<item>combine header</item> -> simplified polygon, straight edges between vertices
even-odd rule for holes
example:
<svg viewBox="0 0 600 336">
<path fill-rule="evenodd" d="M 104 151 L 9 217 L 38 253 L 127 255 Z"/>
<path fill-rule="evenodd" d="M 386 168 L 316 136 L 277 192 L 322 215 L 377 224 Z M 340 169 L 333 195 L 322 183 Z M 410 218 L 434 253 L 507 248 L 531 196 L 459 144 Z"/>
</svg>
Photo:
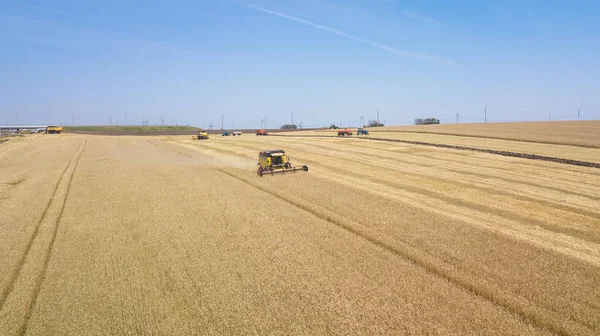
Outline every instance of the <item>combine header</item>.
<svg viewBox="0 0 600 336">
<path fill-rule="evenodd" d="M 257 172 L 260 177 L 267 174 L 277 174 L 282 173 L 300 171 L 298 170 L 308 171 L 308 166 L 305 165 L 293 167 L 289 159 L 286 155 L 284 150 L 266 150 L 259 153 L 258 171 Z"/>
</svg>

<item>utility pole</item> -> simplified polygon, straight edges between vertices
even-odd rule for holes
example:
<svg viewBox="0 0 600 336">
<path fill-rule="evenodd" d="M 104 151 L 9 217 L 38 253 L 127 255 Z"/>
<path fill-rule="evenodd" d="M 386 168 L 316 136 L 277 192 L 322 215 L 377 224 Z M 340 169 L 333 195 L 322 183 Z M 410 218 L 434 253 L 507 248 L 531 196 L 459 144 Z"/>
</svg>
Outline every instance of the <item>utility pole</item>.
<svg viewBox="0 0 600 336">
<path fill-rule="evenodd" d="M 109 120 L 109 126 L 112 126 L 112 118 L 110 115 Z"/>
<path fill-rule="evenodd" d="M 485 107 L 484 118 L 484 122 L 487 123 L 487 104 Z"/>
<path fill-rule="evenodd" d="M 74 118 L 74 112 L 72 109 L 72 126 L 75 126 L 74 120 L 75 116 Z"/>
<path fill-rule="evenodd" d="M 223 130 L 224 124 L 224 114 L 222 114 L 222 121 L 221 130 Z"/>
<path fill-rule="evenodd" d="M 459 113 L 456 113 L 456 122 L 458 125 L 459 121 Z"/>
<path fill-rule="evenodd" d="M 377 110 L 377 127 L 379 127 L 379 110 Z"/>
<path fill-rule="evenodd" d="M 342 126 L 342 120 L 340 120 L 339 124 L 339 128 L 343 127 Z"/>
<path fill-rule="evenodd" d="M 578 122 L 580 119 L 580 110 L 578 110 Z"/>
<path fill-rule="evenodd" d="M 125 112 L 125 126 L 129 125 L 128 124 L 128 119 L 127 112 Z"/>
<path fill-rule="evenodd" d="M 549 115 L 549 121 L 551 121 L 552 120 L 551 113 Z"/>
<path fill-rule="evenodd" d="M 294 125 L 294 114 L 292 111 L 292 118 L 291 121 L 292 119 L 291 125 Z"/>
</svg>

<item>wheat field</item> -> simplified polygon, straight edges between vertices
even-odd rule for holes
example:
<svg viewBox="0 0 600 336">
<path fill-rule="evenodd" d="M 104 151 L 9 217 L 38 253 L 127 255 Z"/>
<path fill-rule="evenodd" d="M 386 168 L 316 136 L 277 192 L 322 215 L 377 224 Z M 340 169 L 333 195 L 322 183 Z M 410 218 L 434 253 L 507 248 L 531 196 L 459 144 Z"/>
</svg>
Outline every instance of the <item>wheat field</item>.
<svg viewBox="0 0 600 336">
<path fill-rule="evenodd" d="M 587 147 L 600 148 L 600 120 L 588 120 L 584 121 L 562 121 L 528 122 L 494 123 L 451 124 L 401 126 L 383 127 L 379 129 L 382 132 L 401 132 L 467 136 L 481 138 L 491 138 L 555 144 L 571 145 Z"/>
<path fill-rule="evenodd" d="M 195 141 L 186 137 L 114 137 L 63 134 L 59 136 L 35 135 L 0 145 L 0 335 L 211 334 L 429 334 L 598 335 L 600 331 L 600 169 L 434 147 L 346 138 L 257 137 L 250 135 Z M 594 148 L 489 139 L 447 137 L 443 135 L 411 134 L 411 139 L 433 142 L 458 141 L 463 145 L 491 148 L 510 146 L 510 150 L 599 161 Z M 266 149 L 285 149 L 294 164 L 308 164 L 309 171 L 260 178 L 256 175 L 257 152 Z M 392 139 L 406 136 L 397 132 L 387 132 Z"/>
</svg>

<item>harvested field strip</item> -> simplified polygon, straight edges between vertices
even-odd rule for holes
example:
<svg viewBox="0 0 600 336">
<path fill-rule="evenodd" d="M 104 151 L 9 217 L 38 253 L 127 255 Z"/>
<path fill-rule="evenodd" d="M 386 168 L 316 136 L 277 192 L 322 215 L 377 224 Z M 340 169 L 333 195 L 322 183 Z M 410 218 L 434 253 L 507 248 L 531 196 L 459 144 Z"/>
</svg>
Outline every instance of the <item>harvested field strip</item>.
<svg viewBox="0 0 600 336">
<path fill-rule="evenodd" d="M 0 315 L 2 319 L 2 324 L 0 330 L 9 334 L 25 334 L 31 311 L 34 307 L 45 276 L 48 264 L 59 227 L 60 222 L 69 193 L 73 177 L 87 140 L 83 139 L 78 150 L 74 153 L 57 182 L 53 193 L 45 208 L 43 213 L 27 245 L 23 254 L 11 276 L 9 285 L 4 289 L 0 302 Z"/>
<path fill-rule="evenodd" d="M 435 211 L 446 216 L 455 216 L 459 219 L 465 220 L 464 207 L 469 206 L 471 215 L 468 222 L 473 225 L 479 225 L 483 222 L 492 220 L 490 214 L 497 214 L 492 224 L 488 224 L 490 228 L 508 227 L 510 232 L 519 232 L 526 231 L 529 239 L 534 238 L 539 242 L 554 238 L 546 238 L 547 233 L 540 232 L 540 227 L 552 231 L 573 235 L 579 239 L 573 239 L 564 237 L 559 240 L 552 240 L 554 244 L 561 246 L 563 252 L 578 258 L 585 255 L 584 260 L 590 260 L 597 264 L 600 260 L 600 254 L 589 255 L 586 251 L 594 251 L 595 244 L 591 245 L 580 240 L 581 238 L 592 243 L 600 239 L 596 234 L 599 214 L 595 212 L 589 211 L 585 214 L 581 214 L 579 209 L 565 208 L 561 205 L 549 202 L 545 203 L 547 207 L 545 220 L 536 220 L 536 211 L 529 216 L 522 215 L 516 210 L 524 207 L 517 204 L 507 206 L 506 200 L 511 198 L 501 198 L 499 202 L 493 202 L 493 198 L 486 198 L 486 202 L 482 203 L 473 190 L 465 193 L 463 198 L 439 192 L 439 183 L 437 188 L 429 189 L 421 187 L 423 183 L 415 182 L 407 183 L 402 179 L 408 174 L 404 172 L 395 180 L 404 182 L 398 183 L 390 179 L 393 175 L 392 171 L 386 175 L 387 179 L 379 178 L 368 173 L 369 169 L 363 173 L 359 173 L 356 167 L 344 168 L 335 164 L 335 160 L 330 161 L 321 159 L 317 161 L 303 158 L 306 163 L 316 164 L 320 169 L 319 174 L 327 176 L 331 175 L 335 178 L 339 176 L 353 177 L 349 183 L 351 185 L 364 185 L 366 180 L 372 182 L 379 186 L 391 187 L 395 190 L 386 190 L 384 195 L 396 194 L 398 189 L 404 191 L 400 194 L 405 201 L 410 193 L 415 206 L 421 206 L 425 210 Z M 572 216 L 580 217 L 580 221 L 568 227 L 563 227 L 562 222 Z M 522 202 L 538 202 L 536 198 L 513 195 Z M 493 195 L 512 196 L 501 191 L 491 189 Z M 236 151 L 213 149 L 228 154 L 235 155 Z M 522 227 L 516 230 L 512 227 L 519 227 L 525 223 L 532 228 L 526 230 Z M 371 191 L 377 189 L 375 185 L 370 185 L 364 189 Z M 453 210 L 449 209 L 449 205 L 453 205 Z M 250 156 L 238 153 L 237 155 Z M 456 183 L 452 181 L 445 182 Z"/>
<path fill-rule="evenodd" d="M 469 156 L 468 161 L 463 158 L 457 159 L 455 154 L 442 155 L 436 151 L 420 153 L 405 153 L 403 150 L 390 155 L 394 149 L 381 150 L 374 146 L 365 147 L 363 143 L 356 143 L 340 145 L 334 144 L 342 149 L 338 152 L 345 153 L 353 153 L 385 160 L 401 160 L 404 164 L 412 163 L 414 168 L 419 168 L 418 171 L 423 171 L 423 167 L 432 168 L 436 170 L 427 173 L 429 177 L 434 173 L 439 174 L 439 170 L 461 174 L 461 180 L 473 175 L 482 177 L 522 183 L 577 195 L 595 198 L 590 196 L 590 192 L 598 191 L 597 184 L 589 179 L 600 178 L 600 173 L 594 170 L 586 169 L 575 172 L 571 169 L 566 169 L 569 175 L 573 174 L 578 180 L 568 180 L 563 172 L 545 178 L 538 172 L 534 175 L 524 176 L 523 170 L 511 168 L 500 168 L 494 158 L 489 158 Z M 478 169 L 487 168 L 490 174 L 479 174 L 470 169 L 467 173 L 458 169 L 466 166 L 473 167 Z M 318 148 L 331 151 L 333 144 L 330 143 L 326 145 L 311 144 L 310 148 Z M 578 185 L 577 190 L 584 190 L 586 193 L 574 193 L 572 182 L 593 187 L 587 188 Z M 286 144 L 292 148 L 307 148 L 307 146 L 299 147 L 301 145 L 297 144 Z M 516 179 L 505 179 L 498 176 L 507 176 L 508 174 Z M 526 164 L 519 160 L 511 165 L 522 165 Z M 529 181 L 542 180 L 538 185 Z M 539 164 L 531 164 L 531 166 L 539 168 Z M 554 170 L 563 169 L 553 165 Z M 565 188 L 557 188 L 560 183 Z M 600 201 L 600 192 L 597 197 Z M 546 182 L 552 182 L 552 186 Z M 490 162 L 490 165 L 483 162 Z M 450 162 L 455 164 L 447 164 Z"/>
<path fill-rule="evenodd" d="M 395 139 L 391 139 L 367 137 L 357 137 L 354 139 L 360 139 L 364 140 L 377 141 L 396 142 L 417 145 L 461 150 L 474 151 L 497 155 L 527 159 L 544 161 L 594 168 L 600 168 L 600 163 L 576 160 L 554 157 L 514 152 L 487 149 L 472 147 L 423 142 Z M 312 137 L 335 138 L 335 136 L 311 135 L 272 135 L 274 136 L 297 137 Z"/>
<path fill-rule="evenodd" d="M 581 241 L 576 240 L 571 243 L 567 243 L 564 247 L 568 249 L 570 245 L 577 245 L 582 246 L 582 250 L 578 252 L 576 251 L 572 254 L 567 252 L 567 255 L 571 255 L 575 257 L 581 253 L 587 253 L 584 251 L 591 251 L 595 249 L 596 244 L 593 244 L 588 247 L 583 247 Z M 346 179 L 349 178 L 349 173 L 352 177 L 357 175 L 350 172 L 341 173 L 338 171 L 332 171 L 331 174 L 333 178 L 339 181 L 339 176 L 345 176 Z M 365 179 L 365 176 L 357 176 L 357 178 L 349 180 L 349 185 L 353 185 L 355 186 L 359 183 L 364 183 Z M 474 218 L 476 223 L 482 224 L 489 220 L 490 216 L 486 214 L 484 217 L 482 212 L 481 218 Z M 432 204 L 430 205 L 427 204 L 427 197 L 418 201 L 423 202 L 424 207 L 432 209 L 440 208 L 439 205 Z M 219 150 L 218 145 L 213 146 L 208 144 L 204 144 L 197 149 L 201 151 L 207 146 L 211 147 L 211 150 Z M 250 150 L 245 150 L 238 151 L 238 155 L 250 157 Z M 492 224 L 488 227 L 494 231 L 498 231 L 500 228 L 497 223 Z M 462 212 L 464 214 L 464 208 L 459 204 L 457 204 L 456 207 L 457 214 Z M 319 169 L 319 174 L 325 174 L 324 172 L 330 171 L 331 167 L 321 167 L 325 169 Z M 235 154 L 237 151 L 222 148 L 222 152 L 230 154 Z M 399 199 L 406 198 L 406 194 L 400 190 L 398 191 Z M 471 277 L 476 276 L 468 271 L 473 269 L 473 268 L 468 268 L 461 271 L 464 272 L 469 273 Z M 300 153 L 296 153 L 298 157 L 301 157 L 301 161 L 306 161 L 305 156 Z M 490 279 L 486 279 L 485 281 L 480 284 L 485 288 L 489 288 L 488 285 L 483 285 L 483 283 L 488 284 Z M 546 233 L 535 240 L 540 242 L 544 240 Z M 519 236 L 526 232 L 523 228 L 517 230 Z M 391 191 L 387 190 L 381 195 L 390 196 Z M 313 164 L 321 166 L 320 160 L 316 160 Z M 375 188 L 372 186 L 366 188 L 367 190 L 372 191 L 377 188 Z M 449 209 L 447 205 L 441 207 L 445 212 Z M 292 197 L 288 195 L 292 195 L 293 195 L 293 191 L 291 194 L 289 193 L 283 194 L 287 197 Z M 500 223 L 506 222 L 506 217 L 499 222 Z M 596 256 L 595 259 L 594 264 L 597 264 L 598 256 Z M 551 305 L 548 305 L 548 309 L 552 310 L 553 309 Z M 341 214 L 336 212 L 336 216 L 335 214 L 334 217 L 341 215 Z M 535 228 L 532 232 L 537 236 Z M 389 236 L 389 234 L 379 233 L 385 236 Z M 546 320 L 551 323 L 552 318 Z M 231 144 L 227 144 L 227 146 L 229 149 Z M 311 165 L 311 171 L 315 171 L 312 167 Z M 244 148 L 250 145 L 243 145 Z M 382 181 L 381 186 L 386 182 Z M 541 304 L 542 300 L 537 303 Z M 507 233 L 511 235 L 509 230 Z M 230 174 L 236 174 L 231 172 L 230 172 Z M 584 328 L 579 331 L 585 330 Z M 583 245 L 587 245 L 584 242 Z M 498 286 L 502 286 L 499 283 Z M 508 297 L 512 297 L 509 294 Z M 558 316 L 554 316 L 555 319 Z M 543 315 L 545 313 L 540 313 Z M 552 251 L 552 248 L 549 250 Z M 422 253 L 426 251 L 422 251 Z M 533 309 L 535 310 L 539 308 Z"/>
<path fill-rule="evenodd" d="M 423 167 L 435 168 L 434 175 L 439 174 L 440 170 L 449 172 L 458 170 L 452 168 L 462 168 L 466 166 L 477 168 L 476 171 L 483 172 L 489 172 L 487 178 L 502 176 L 511 176 L 519 180 L 536 181 L 555 187 L 560 185 L 564 186 L 564 190 L 579 190 L 584 192 L 588 195 L 596 193 L 600 197 L 600 193 L 594 180 L 600 177 L 598 170 L 581 167 L 568 168 L 548 163 L 542 163 L 552 169 L 540 170 L 540 164 L 521 160 L 510 162 L 510 166 L 503 165 L 501 168 L 493 157 L 475 156 L 470 155 L 467 159 L 452 153 L 441 153 L 437 151 L 418 153 L 405 153 L 402 148 L 394 157 L 401 160 L 402 164 L 411 162 L 417 171 L 423 171 Z M 373 144 L 373 148 L 369 146 L 361 153 L 369 157 L 374 156 L 378 158 L 390 159 L 390 152 L 395 151 L 392 147 L 384 150 L 373 149 L 377 145 Z M 342 147 L 344 152 L 351 152 L 364 147 L 367 143 L 354 142 Z M 317 148 L 331 149 L 334 144 L 330 142 L 327 146 L 313 145 Z M 307 146 L 302 147 L 298 144 L 285 144 L 292 148 L 307 148 Z M 573 184 L 577 182 L 578 186 L 575 189 Z M 535 168 L 535 174 L 530 168 Z M 340 147 L 339 142 L 334 145 Z M 470 169 L 468 175 L 474 171 Z M 529 170 L 532 174 L 526 174 Z M 450 162 L 455 164 L 447 164 Z"/>
<path fill-rule="evenodd" d="M 403 173 L 396 177 L 401 180 L 407 176 L 422 177 L 426 179 L 420 185 L 427 184 L 432 180 L 467 188 L 474 186 L 465 182 L 471 182 L 471 181 L 492 187 L 500 187 L 500 190 L 505 190 L 506 184 L 491 183 L 490 175 L 483 179 L 474 179 L 471 170 L 459 172 L 459 174 L 447 175 L 440 174 L 439 163 L 437 166 L 434 164 L 430 165 L 431 170 L 424 170 L 422 165 L 426 165 L 421 158 L 420 162 L 423 164 L 419 165 L 417 160 L 409 169 L 403 169 L 405 168 L 396 161 L 399 159 L 406 160 L 406 155 L 399 158 L 390 158 L 390 156 L 381 156 L 381 160 L 375 161 L 366 161 L 359 158 L 354 159 L 346 155 L 351 151 L 345 150 L 333 154 L 340 157 L 334 161 L 339 162 L 339 159 L 359 165 L 371 165 L 377 167 L 384 167 L 394 173 L 398 171 Z M 310 161 L 317 164 L 324 162 L 328 162 L 328 158 L 332 156 L 331 147 L 315 145 L 309 149 L 296 145 L 289 148 L 303 149 L 301 152 L 295 151 L 296 155 L 302 154 L 301 158 L 305 161 Z M 562 204 L 557 207 L 561 210 L 569 210 L 578 211 L 580 210 L 594 218 L 600 215 L 594 212 L 590 213 L 589 210 L 595 210 L 595 197 L 590 197 L 590 205 L 587 207 L 572 207 Z M 531 196 L 538 197 L 542 194 L 546 199 L 549 195 L 546 189 L 553 190 L 552 187 L 546 188 L 548 184 L 544 185 L 540 184 L 530 184 L 534 187 L 539 188 L 542 190 L 533 191 L 528 199 L 527 195 L 522 200 L 526 201 L 531 200 Z M 251 150 L 252 145 L 236 144 L 227 147 L 240 148 L 248 148 L 248 157 L 252 157 L 255 151 Z M 493 192 L 499 195 L 517 195 L 518 186 L 520 182 L 517 181 L 516 188 L 511 188 L 500 194 Z M 306 159 L 314 154 L 322 154 L 323 159 L 318 162 Z M 572 184 L 566 184 L 563 190 L 572 190 L 574 189 Z M 487 192 L 491 190 L 490 188 L 478 188 L 481 190 Z M 229 154 L 239 154 L 239 152 L 230 151 Z M 324 148 L 318 152 L 314 148 Z M 522 180 L 528 181 L 531 177 L 527 177 Z M 210 146 L 212 149 L 214 146 L 205 144 L 204 147 Z M 562 197 L 562 194 L 556 194 L 556 197 Z M 586 198 L 588 194 L 575 196 L 582 196 Z M 356 165 L 351 165 L 352 169 L 355 169 Z M 439 189 L 439 184 L 434 187 Z M 448 170 L 446 167 L 441 170 Z M 556 191 L 561 192 L 562 188 Z M 594 191 L 598 192 L 598 187 Z M 550 201 L 554 198 L 548 198 Z"/>
</svg>

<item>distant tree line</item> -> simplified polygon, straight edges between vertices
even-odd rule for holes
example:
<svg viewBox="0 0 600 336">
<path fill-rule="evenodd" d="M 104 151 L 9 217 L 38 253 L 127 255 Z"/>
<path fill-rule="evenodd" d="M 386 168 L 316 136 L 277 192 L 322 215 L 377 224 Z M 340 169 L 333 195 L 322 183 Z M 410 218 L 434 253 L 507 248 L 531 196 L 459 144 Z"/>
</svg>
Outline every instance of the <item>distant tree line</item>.
<svg viewBox="0 0 600 336">
<path fill-rule="evenodd" d="M 435 118 L 417 118 L 415 119 L 414 120 L 414 124 L 417 125 L 421 125 L 436 124 L 440 124 L 440 120 Z"/>
<path fill-rule="evenodd" d="M 281 129 L 296 129 L 298 128 L 297 125 L 293 124 L 286 124 L 282 126 L 281 125 Z"/>
<path fill-rule="evenodd" d="M 369 120 L 367 126 L 368 127 L 381 127 L 386 126 L 383 123 L 379 122 L 376 120 Z"/>
</svg>

